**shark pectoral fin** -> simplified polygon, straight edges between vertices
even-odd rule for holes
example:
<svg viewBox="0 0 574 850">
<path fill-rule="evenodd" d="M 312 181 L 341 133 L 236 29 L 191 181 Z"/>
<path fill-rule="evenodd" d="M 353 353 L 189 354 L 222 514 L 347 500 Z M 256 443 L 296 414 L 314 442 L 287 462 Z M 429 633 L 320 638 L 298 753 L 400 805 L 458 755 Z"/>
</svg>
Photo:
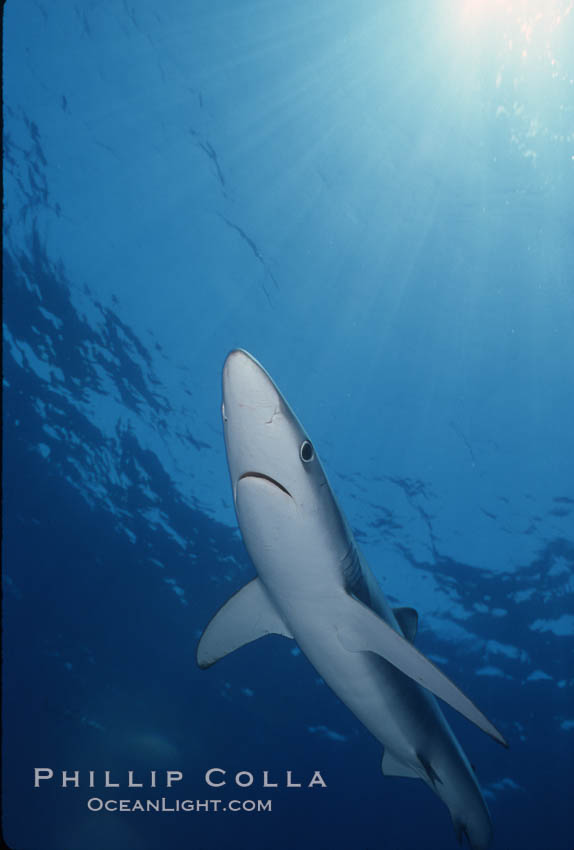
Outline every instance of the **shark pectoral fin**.
<svg viewBox="0 0 574 850">
<path fill-rule="evenodd" d="M 370 651 L 378 654 L 406 675 L 442 699 L 485 732 L 505 746 L 508 746 L 503 736 L 485 716 L 461 690 L 431 662 L 410 643 L 369 608 L 352 597 L 347 595 L 339 617 L 339 622 L 345 624 L 337 627 L 339 639 L 344 648 L 353 652 Z"/>
<path fill-rule="evenodd" d="M 398 608 L 394 608 L 393 612 L 406 639 L 412 643 L 414 643 L 418 626 L 418 613 L 414 608 L 406 607 L 402 607 Z"/>
<path fill-rule="evenodd" d="M 205 669 L 234 650 L 267 634 L 279 634 L 292 639 L 292 635 L 273 605 L 259 579 L 255 578 L 236 593 L 222 606 L 209 623 L 204 631 L 197 648 L 197 662 L 200 668 Z"/>
<path fill-rule="evenodd" d="M 412 778 L 420 778 L 420 776 L 414 769 L 395 758 L 390 751 L 386 750 L 383 756 L 381 768 L 382 772 L 385 776 L 396 776 Z"/>
</svg>

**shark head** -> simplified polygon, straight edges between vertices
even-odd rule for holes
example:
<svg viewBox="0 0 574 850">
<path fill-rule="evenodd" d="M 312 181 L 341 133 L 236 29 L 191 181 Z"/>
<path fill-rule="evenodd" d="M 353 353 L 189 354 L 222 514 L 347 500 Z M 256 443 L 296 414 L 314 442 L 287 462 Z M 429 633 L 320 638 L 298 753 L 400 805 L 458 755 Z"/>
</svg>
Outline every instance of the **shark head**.
<svg viewBox="0 0 574 850">
<path fill-rule="evenodd" d="M 264 368 L 246 351 L 237 348 L 229 354 L 223 367 L 223 393 L 222 414 L 228 462 L 236 511 L 244 539 L 252 557 L 257 562 L 249 538 L 257 536 L 259 546 L 279 547 L 286 544 L 292 549 L 292 534 L 305 536 L 305 528 L 318 519 L 320 528 L 327 528 L 336 557 L 343 558 L 350 544 L 346 523 L 334 497 L 312 442 L 285 399 Z"/>
<path fill-rule="evenodd" d="M 239 482 L 250 477 L 257 477 L 278 489 L 299 504 L 303 504 L 324 480 L 324 474 L 311 442 L 297 418 L 264 368 L 246 351 L 237 348 L 229 354 L 223 367 L 223 393 L 222 414 L 229 469 L 235 498 Z"/>
</svg>

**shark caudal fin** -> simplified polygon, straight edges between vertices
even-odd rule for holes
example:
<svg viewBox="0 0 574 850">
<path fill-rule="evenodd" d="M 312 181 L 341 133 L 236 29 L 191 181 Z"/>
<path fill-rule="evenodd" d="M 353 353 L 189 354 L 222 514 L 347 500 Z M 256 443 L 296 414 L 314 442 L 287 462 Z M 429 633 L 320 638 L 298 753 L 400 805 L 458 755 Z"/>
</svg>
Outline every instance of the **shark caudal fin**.
<svg viewBox="0 0 574 850">
<path fill-rule="evenodd" d="M 486 809 L 484 814 L 476 823 L 466 822 L 462 819 L 453 817 L 453 824 L 456 837 L 460 846 L 464 846 L 464 839 L 465 837 L 471 850 L 487 850 L 491 846 L 493 835 L 492 825 L 488 811 Z"/>
<path fill-rule="evenodd" d="M 506 741 L 499 731 L 461 690 L 443 673 L 408 641 L 365 605 L 346 593 L 341 614 L 337 619 L 343 625 L 337 628 L 339 639 L 344 648 L 353 652 L 370 651 L 378 654 L 402 672 L 446 702 L 473 723 L 504 746 L 508 746 Z"/>
<path fill-rule="evenodd" d="M 227 601 L 214 616 L 205 629 L 197 647 L 197 662 L 200 668 L 204 669 L 209 667 L 221 658 L 244 645 L 268 634 L 278 634 L 292 639 L 292 635 L 273 605 L 259 579 L 257 578 L 247 584 Z"/>
</svg>

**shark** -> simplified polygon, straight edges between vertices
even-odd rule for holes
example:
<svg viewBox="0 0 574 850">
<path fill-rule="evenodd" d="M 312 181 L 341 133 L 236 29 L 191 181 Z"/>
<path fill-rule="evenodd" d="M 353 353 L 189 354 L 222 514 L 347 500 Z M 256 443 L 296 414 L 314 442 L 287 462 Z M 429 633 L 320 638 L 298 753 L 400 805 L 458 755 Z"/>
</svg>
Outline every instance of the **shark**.
<svg viewBox="0 0 574 850">
<path fill-rule="evenodd" d="M 485 850 L 492 842 L 492 821 L 475 772 L 439 706 L 437 696 L 506 748 L 508 742 L 493 724 L 449 678 L 414 646 L 418 623 L 417 610 L 407 607 L 392 608 L 363 556 L 328 481 L 312 441 L 268 373 L 256 359 L 242 348 L 229 352 L 222 371 L 223 399 L 221 410 L 227 458 L 238 525 L 257 576 L 225 602 L 205 628 L 197 647 L 197 663 L 203 670 L 235 650 L 266 635 L 281 635 L 294 641 L 325 682 L 383 747 L 382 772 L 385 776 L 409 777 L 423 781 L 448 807 L 459 843 L 466 837 L 472 850 Z"/>
</svg>

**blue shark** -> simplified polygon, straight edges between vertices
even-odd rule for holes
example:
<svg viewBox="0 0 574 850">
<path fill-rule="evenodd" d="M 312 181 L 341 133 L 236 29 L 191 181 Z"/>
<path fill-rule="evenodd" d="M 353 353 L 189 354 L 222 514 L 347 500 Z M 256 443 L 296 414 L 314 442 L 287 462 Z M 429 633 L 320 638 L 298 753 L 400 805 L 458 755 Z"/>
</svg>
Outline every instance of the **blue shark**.
<svg viewBox="0 0 574 850">
<path fill-rule="evenodd" d="M 205 669 L 234 650 L 267 634 L 277 634 L 295 640 L 302 652 L 331 689 L 383 746 L 382 771 L 384 775 L 416 778 L 426 783 L 448 808 L 460 844 L 466 835 L 472 850 L 486 850 L 492 841 L 492 822 L 475 773 L 436 700 L 437 696 L 505 747 L 507 743 L 501 733 L 460 689 L 414 646 L 419 616 L 413 608 L 391 608 L 361 552 L 331 488 L 312 442 L 266 370 L 247 352 L 238 348 L 229 354 L 223 367 L 223 427 L 236 516 L 249 555 L 258 575 L 230 598 L 209 622 L 197 647 L 197 662 Z"/>
</svg>

